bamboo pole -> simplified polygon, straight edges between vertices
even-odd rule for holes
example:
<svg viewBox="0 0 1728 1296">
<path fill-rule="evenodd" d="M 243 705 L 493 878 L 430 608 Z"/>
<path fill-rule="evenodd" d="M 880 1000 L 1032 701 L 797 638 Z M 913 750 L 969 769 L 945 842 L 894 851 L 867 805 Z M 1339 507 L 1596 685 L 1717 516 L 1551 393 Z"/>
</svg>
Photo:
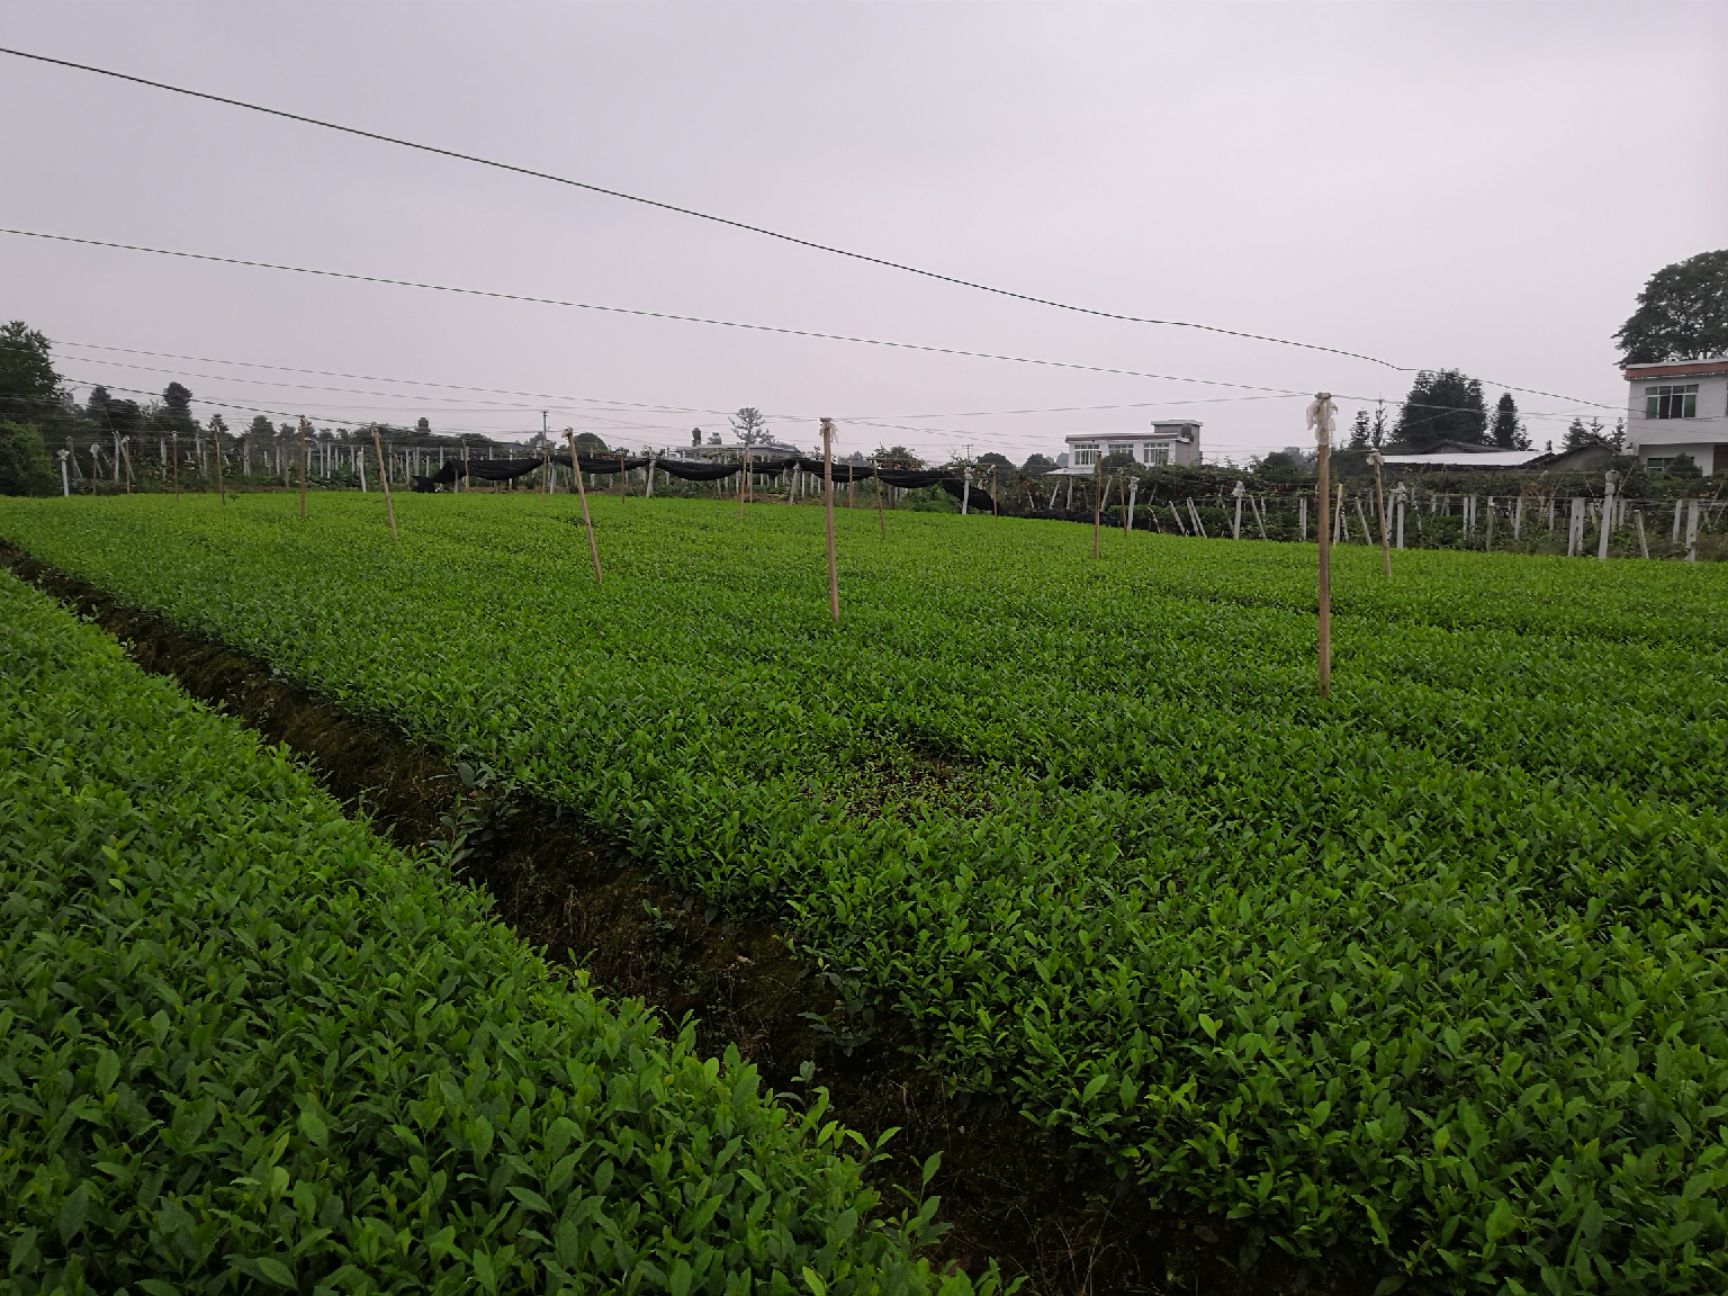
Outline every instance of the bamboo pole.
<svg viewBox="0 0 1728 1296">
<path fill-rule="evenodd" d="M 1383 564 L 1383 575 L 1389 578 L 1391 573 L 1389 527 L 1387 502 L 1383 487 L 1382 472 L 1382 459 L 1380 451 L 1376 447 L 1372 456 L 1375 485 L 1375 506 L 1378 514 Z"/>
<path fill-rule="evenodd" d="M 129 438 L 123 437 L 120 441 L 120 449 L 125 477 L 125 494 L 131 494 L 133 485 L 133 474 L 129 451 Z"/>
<path fill-rule="evenodd" d="M 572 463 L 573 476 L 580 502 L 580 508 L 597 584 L 603 583 L 602 569 L 588 506 L 584 481 L 572 429 L 566 428 L 566 435 Z"/>
<path fill-rule="evenodd" d="M 377 426 L 373 424 L 372 437 L 379 468 L 379 478 L 386 505 L 388 519 L 393 541 L 399 539 L 393 508 L 393 502 L 389 482 L 389 472 Z"/>
<path fill-rule="evenodd" d="M 1094 557 L 1098 558 L 1100 554 L 1100 545 L 1099 536 L 1101 521 L 1102 487 L 1101 465 L 1103 456 L 1101 447 L 1095 459 L 1094 522 Z"/>
<path fill-rule="evenodd" d="M 177 502 L 180 497 L 181 493 L 178 469 L 179 458 L 178 449 L 178 432 L 173 432 L 170 438 L 172 459 L 171 466 L 171 471 L 174 493 Z"/>
<path fill-rule="evenodd" d="M 304 416 L 300 416 L 298 421 L 300 460 L 299 502 L 299 515 L 301 520 L 305 520 L 306 512 L 307 479 L 308 469 L 307 442 L 307 421 Z"/>
<path fill-rule="evenodd" d="M 879 459 L 873 459 L 872 463 L 876 473 L 875 482 L 875 489 L 876 501 L 879 523 L 879 538 L 885 541 L 886 537 L 883 493 L 884 489 L 880 474 L 881 466 Z"/>
<path fill-rule="evenodd" d="M 1309 410 L 1309 423 L 1315 430 L 1317 441 L 1318 637 L 1318 678 L 1320 696 L 1329 697 L 1331 669 L 1330 649 L 1331 645 L 1330 570 L 1332 534 L 1329 524 L 1330 486 L 1330 436 L 1333 418 L 1333 407 L 1329 392 L 1318 392 Z M 1340 505 L 1342 487 L 1340 482 Z"/>
<path fill-rule="evenodd" d="M 213 447 L 214 473 L 221 503 L 225 506 L 226 500 L 223 473 L 221 438 L 220 432 L 212 432 Z"/>
<path fill-rule="evenodd" d="M 831 617 L 837 625 L 840 618 L 838 592 L 834 520 L 834 498 L 832 464 L 832 447 L 833 419 L 821 418 L 821 428 L 823 443 L 823 474 L 829 597 Z"/>
</svg>

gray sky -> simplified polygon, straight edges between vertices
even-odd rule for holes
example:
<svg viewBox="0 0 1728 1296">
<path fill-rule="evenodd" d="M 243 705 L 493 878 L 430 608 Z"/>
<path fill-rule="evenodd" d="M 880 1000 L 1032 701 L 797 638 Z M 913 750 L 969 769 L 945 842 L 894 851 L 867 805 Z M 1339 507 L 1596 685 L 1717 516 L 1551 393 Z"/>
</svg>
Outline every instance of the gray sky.
<svg viewBox="0 0 1728 1296">
<path fill-rule="evenodd" d="M 601 5 L 0 3 L 0 42 L 515 162 L 1002 287 L 1113 310 L 1296 338 L 1595 401 L 1624 402 L 1611 337 L 1651 271 L 1728 241 L 1728 4 L 677 4 Z M 65 70 L 0 59 L 0 225 L 513 292 L 1293 389 L 1401 398 L 1411 377 L 1356 360 L 1183 330 L 1086 319 L 823 255 L 633 204 Z M 842 451 L 901 441 L 931 453 L 1059 451 L 1064 432 L 1138 428 L 1154 417 L 1201 417 L 1208 457 L 1243 456 L 1304 440 L 1298 399 L 1185 404 L 1251 392 L 906 352 L 286 275 L 0 236 L 0 318 L 22 317 L 57 340 L 631 402 L 841 418 Z M 250 376 L 397 392 L 382 396 L 249 385 L 245 369 L 62 348 L 63 374 L 156 391 L 177 375 L 201 398 L 305 413 L 320 425 L 428 417 L 436 430 L 536 431 L 544 403 L 284 374 Z M 721 417 L 563 404 L 551 418 L 629 444 L 686 442 L 690 426 L 724 427 Z M 957 418 L 963 412 L 1136 403 L 1158 408 Z M 1560 436 L 1566 420 L 1529 420 L 1536 445 Z M 1578 405 L 1521 395 L 1525 412 L 1575 411 Z M 915 424 L 923 433 L 847 425 L 865 416 Z M 782 428 L 809 444 L 814 424 Z"/>
</svg>

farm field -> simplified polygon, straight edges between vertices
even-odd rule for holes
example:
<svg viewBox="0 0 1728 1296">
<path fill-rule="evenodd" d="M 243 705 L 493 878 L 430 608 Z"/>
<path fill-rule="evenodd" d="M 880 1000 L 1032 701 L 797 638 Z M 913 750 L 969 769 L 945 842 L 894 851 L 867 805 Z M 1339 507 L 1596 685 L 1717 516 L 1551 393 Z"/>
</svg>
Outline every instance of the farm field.
<svg viewBox="0 0 1728 1296">
<path fill-rule="evenodd" d="M 6 1221 L 9 1291 L 373 1291 L 972 1292 L 965 1277 L 938 1278 L 911 1252 L 930 1237 L 929 1212 L 895 1214 L 863 1180 L 863 1161 L 819 1101 L 793 1113 L 762 1092 L 750 1066 L 699 1057 L 686 1038 L 667 1039 L 641 1005 L 605 1003 L 550 968 L 489 917 L 482 897 L 373 837 L 281 755 L 128 662 L 116 645 L 4 572 L 0 576 L 0 914 L 0 1214 Z"/>
<path fill-rule="evenodd" d="M 1728 638 L 1728 574 L 1719 568 L 1407 551 L 1384 581 L 1376 550 L 1336 549 L 1334 698 L 1314 697 L 1311 548 L 1105 533 L 1101 560 L 1079 526 L 927 515 L 840 514 L 841 626 L 829 624 L 818 510 L 669 500 L 593 499 L 607 580 L 596 587 L 569 496 L 399 497 L 400 543 L 391 544 L 377 497 L 315 497 L 305 523 L 287 495 L 0 502 L 0 537 L 118 597 L 253 653 L 354 713 L 393 723 L 545 801 L 578 811 L 678 885 L 736 911 L 775 914 L 811 957 L 915 1027 L 928 1063 L 966 1090 L 1007 1093 L 1031 1118 L 1105 1154 L 1160 1210 L 1235 1220 L 1268 1245 L 1306 1257 L 1341 1245 L 1378 1250 L 1388 1271 L 1480 1292 L 1719 1292 L 1728 1287 Z"/>
</svg>

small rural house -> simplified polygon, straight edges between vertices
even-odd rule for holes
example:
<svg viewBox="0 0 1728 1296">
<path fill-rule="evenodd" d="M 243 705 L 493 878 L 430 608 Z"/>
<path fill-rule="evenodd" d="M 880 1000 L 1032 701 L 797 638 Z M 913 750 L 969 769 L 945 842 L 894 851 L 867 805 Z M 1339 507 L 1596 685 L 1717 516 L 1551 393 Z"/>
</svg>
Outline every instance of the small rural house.
<svg viewBox="0 0 1728 1296">
<path fill-rule="evenodd" d="M 1664 468 L 1679 455 L 1688 455 L 1705 475 L 1712 475 L 1718 466 L 1728 471 L 1728 355 L 1710 359 L 1625 366 L 1623 373 L 1630 387 L 1626 427 L 1628 451 L 1653 470 Z"/>
<path fill-rule="evenodd" d="M 1057 475 L 1088 476 L 1093 474 L 1100 459 L 1123 453 L 1130 455 L 1136 463 L 1144 467 L 1183 466 L 1195 465 L 1201 462 L 1200 436 L 1201 422 L 1196 420 L 1173 420 L 1153 423 L 1149 430 L 1069 434 L 1064 438 L 1067 446 L 1066 464 L 1056 470 Z"/>
</svg>

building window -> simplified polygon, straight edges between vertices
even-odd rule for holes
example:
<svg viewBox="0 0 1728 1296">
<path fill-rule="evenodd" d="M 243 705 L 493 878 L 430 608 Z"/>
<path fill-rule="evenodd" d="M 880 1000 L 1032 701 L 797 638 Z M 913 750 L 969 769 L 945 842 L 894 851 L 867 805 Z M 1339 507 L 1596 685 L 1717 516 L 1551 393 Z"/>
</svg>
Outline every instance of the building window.
<svg viewBox="0 0 1728 1296">
<path fill-rule="evenodd" d="M 1076 444 L 1073 448 L 1073 462 L 1076 467 L 1094 466 L 1098 462 L 1099 448 L 1097 444 Z"/>
<path fill-rule="evenodd" d="M 1141 463 L 1150 466 L 1169 466 L 1172 451 L 1168 445 L 1153 443 L 1142 443 L 1141 450 Z"/>
<path fill-rule="evenodd" d="M 1645 387 L 1646 404 L 1645 417 L 1651 419 L 1695 418 L 1698 384 L 1681 385 L 1654 385 Z"/>
</svg>

